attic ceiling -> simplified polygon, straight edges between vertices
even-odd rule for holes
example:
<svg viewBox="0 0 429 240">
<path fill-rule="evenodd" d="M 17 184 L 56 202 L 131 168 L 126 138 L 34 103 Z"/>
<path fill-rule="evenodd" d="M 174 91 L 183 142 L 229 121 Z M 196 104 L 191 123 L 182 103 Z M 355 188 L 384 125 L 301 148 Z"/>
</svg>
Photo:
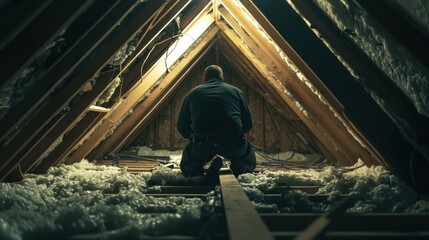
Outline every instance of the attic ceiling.
<svg viewBox="0 0 429 240">
<path fill-rule="evenodd" d="M 268 3 L 246 0 L 154 1 L 134 1 L 94 0 L 90 1 L 51 1 L 39 4 L 22 1 L 10 2 L 2 8 L 1 62 L 4 70 L 0 72 L 0 86 L 3 93 L 0 124 L 1 157 L 0 176 L 2 180 L 14 181 L 21 178 L 24 173 L 31 171 L 43 173 L 52 165 L 77 162 L 84 158 L 95 160 L 107 153 L 118 153 L 134 139 L 143 126 L 147 126 L 161 108 L 173 96 L 184 80 L 209 51 L 217 52 L 217 65 L 220 58 L 227 60 L 232 69 L 244 78 L 252 79 L 254 88 L 286 118 L 299 119 L 311 132 L 323 153 L 333 162 L 352 166 L 360 158 L 366 165 L 383 165 L 415 187 L 423 189 L 428 180 L 422 174 L 428 165 L 428 120 L 372 61 L 324 14 L 314 1 L 274 1 L 277 11 L 264 11 Z M 299 20 L 318 47 L 324 48 L 342 69 L 350 76 L 341 80 L 334 72 L 327 76 L 308 63 L 313 61 L 301 55 L 286 39 L 283 27 L 298 28 L 283 22 L 280 9 L 291 11 Z M 369 1 L 356 1 L 366 7 L 381 7 Z M 416 53 L 416 59 L 427 68 L 427 59 Z M 427 35 L 414 32 L 411 38 L 427 39 Z M 34 14 L 28 14 L 27 10 L 33 4 Z M 410 47 L 403 40 L 398 43 Z M 317 31 L 319 39 L 312 31 Z M 411 54 L 419 51 L 409 50 Z"/>
</svg>

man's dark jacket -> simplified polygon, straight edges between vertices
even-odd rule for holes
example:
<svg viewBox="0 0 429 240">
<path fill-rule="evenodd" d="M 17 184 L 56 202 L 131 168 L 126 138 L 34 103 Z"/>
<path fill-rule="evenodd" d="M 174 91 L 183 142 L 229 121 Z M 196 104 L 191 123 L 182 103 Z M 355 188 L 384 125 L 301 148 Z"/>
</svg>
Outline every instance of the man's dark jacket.
<svg viewBox="0 0 429 240">
<path fill-rule="evenodd" d="M 191 90 L 186 97 L 183 103 L 177 124 L 177 127 L 181 135 L 185 138 L 190 138 L 192 134 L 221 134 L 225 133 L 230 135 L 246 133 L 253 127 L 253 119 L 245 96 L 241 90 L 216 78 L 213 78 L 198 86 Z"/>
</svg>

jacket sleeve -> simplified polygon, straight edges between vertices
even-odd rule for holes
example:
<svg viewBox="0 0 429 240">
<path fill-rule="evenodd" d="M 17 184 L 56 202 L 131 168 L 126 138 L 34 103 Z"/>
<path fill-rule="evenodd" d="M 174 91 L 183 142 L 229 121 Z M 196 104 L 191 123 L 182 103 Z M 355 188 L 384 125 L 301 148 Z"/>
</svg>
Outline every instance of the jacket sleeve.
<svg viewBox="0 0 429 240">
<path fill-rule="evenodd" d="M 189 100 L 189 96 L 186 96 L 186 97 L 183 102 L 182 107 L 180 111 L 177 124 L 177 128 L 180 134 L 185 138 L 190 138 L 191 136 L 191 124 L 190 111 Z"/>
<path fill-rule="evenodd" d="M 243 133 L 247 133 L 252 129 L 253 125 L 253 119 L 251 111 L 248 104 L 247 100 L 245 96 L 242 92 L 240 92 L 241 104 L 241 113 L 242 129 Z"/>
</svg>

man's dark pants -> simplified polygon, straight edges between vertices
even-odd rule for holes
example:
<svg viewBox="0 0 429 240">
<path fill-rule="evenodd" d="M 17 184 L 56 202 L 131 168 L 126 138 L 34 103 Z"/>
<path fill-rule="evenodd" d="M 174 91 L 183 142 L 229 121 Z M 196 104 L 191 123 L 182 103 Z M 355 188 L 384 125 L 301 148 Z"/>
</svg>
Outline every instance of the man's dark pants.
<svg viewBox="0 0 429 240">
<path fill-rule="evenodd" d="M 184 148 L 180 165 L 181 170 L 186 177 L 191 177 L 200 175 L 204 175 L 204 171 L 203 166 L 208 162 L 216 155 L 220 155 L 227 159 L 229 159 L 231 163 L 230 167 L 234 174 L 237 176 L 243 173 L 249 173 L 253 171 L 256 166 L 256 158 L 255 153 L 250 143 L 246 140 L 244 136 L 229 138 L 222 140 L 209 140 L 202 137 L 196 137 Z"/>
</svg>

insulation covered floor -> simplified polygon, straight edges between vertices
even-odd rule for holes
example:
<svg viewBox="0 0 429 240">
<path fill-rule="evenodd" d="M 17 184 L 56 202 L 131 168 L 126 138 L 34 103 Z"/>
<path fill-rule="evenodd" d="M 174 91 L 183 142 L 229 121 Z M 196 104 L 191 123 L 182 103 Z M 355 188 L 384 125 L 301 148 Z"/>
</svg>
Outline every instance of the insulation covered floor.
<svg viewBox="0 0 429 240">
<path fill-rule="evenodd" d="M 201 178 L 184 178 L 177 170 L 161 166 L 157 167 L 151 172 L 143 172 L 131 175 L 126 168 L 98 165 L 83 160 L 79 163 L 51 168 L 46 175 L 28 175 L 26 179 L 20 183 L 0 183 L 0 239 L 39 239 L 43 237 L 63 238 L 85 234 L 95 234 L 106 239 L 125 238 L 136 238 L 144 236 L 179 235 L 198 237 L 204 236 L 211 215 L 221 206 L 219 192 L 217 188 L 201 197 L 178 196 L 164 197 L 155 197 L 156 193 L 161 193 L 161 186 L 178 186 L 200 185 Z M 381 167 L 366 167 L 357 162 L 353 171 L 337 167 L 325 167 L 319 170 L 309 169 L 282 171 L 272 171 L 268 170 L 253 174 L 243 174 L 237 178 L 259 213 L 324 213 L 339 201 L 343 195 L 351 196 L 353 205 L 346 211 L 350 213 L 381 212 L 429 212 L 429 198 L 419 195 L 400 180 Z M 323 200 L 318 200 L 303 191 L 284 186 L 321 186 L 315 195 L 323 196 Z M 269 192 L 280 193 L 273 198 Z M 173 162 L 181 156 L 171 156 Z"/>
</svg>

